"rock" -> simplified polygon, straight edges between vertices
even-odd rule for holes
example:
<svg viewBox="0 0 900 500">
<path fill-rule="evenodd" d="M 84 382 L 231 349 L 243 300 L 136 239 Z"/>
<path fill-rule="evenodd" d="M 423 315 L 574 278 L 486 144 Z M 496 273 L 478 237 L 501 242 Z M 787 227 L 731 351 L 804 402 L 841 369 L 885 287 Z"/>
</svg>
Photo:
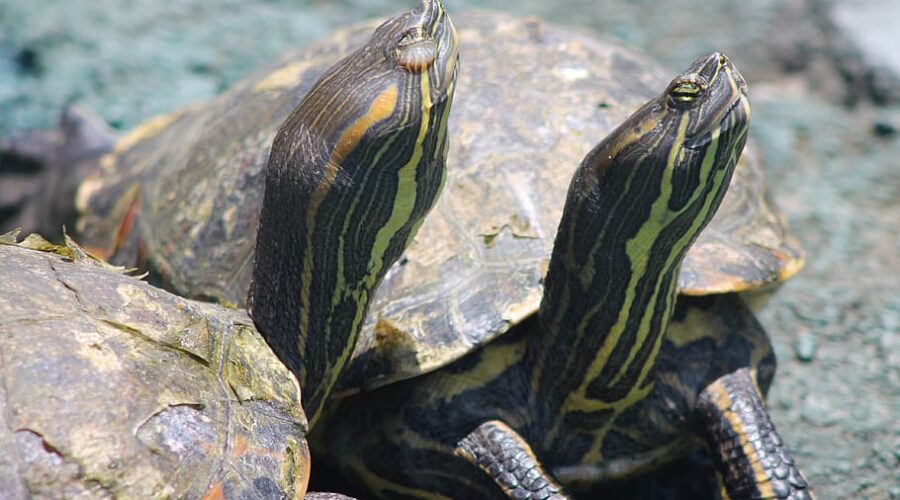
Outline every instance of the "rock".
<svg viewBox="0 0 900 500">
<path fill-rule="evenodd" d="M 816 352 L 817 345 L 815 336 L 808 332 L 802 332 L 797 338 L 794 344 L 796 358 L 801 361 L 808 362 L 812 361 Z"/>
</svg>

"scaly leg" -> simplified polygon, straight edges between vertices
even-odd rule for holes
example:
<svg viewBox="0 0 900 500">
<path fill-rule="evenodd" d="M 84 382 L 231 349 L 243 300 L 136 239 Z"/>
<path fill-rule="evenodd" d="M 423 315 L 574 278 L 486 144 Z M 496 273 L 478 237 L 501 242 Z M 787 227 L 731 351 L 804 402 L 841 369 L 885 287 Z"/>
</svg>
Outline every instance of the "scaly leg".
<svg viewBox="0 0 900 500">
<path fill-rule="evenodd" d="M 702 422 L 707 442 L 712 452 L 720 482 L 722 497 L 726 499 L 813 499 L 810 487 L 777 432 L 769 416 L 757 386 L 748 368 L 741 368 L 714 381 L 701 393 L 696 406 L 697 413 Z"/>
<path fill-rule="evenodd" d="M 549 499 L 560 500 L 568 498 L 562 491 L 562 487 L 543 469 L 527 442 L 512 429 L 501 421 L 494 420 L 485 422 L 457 443 L 456 454 L 484 470 L 509 497 L 515 499 Z"/>
</svg>

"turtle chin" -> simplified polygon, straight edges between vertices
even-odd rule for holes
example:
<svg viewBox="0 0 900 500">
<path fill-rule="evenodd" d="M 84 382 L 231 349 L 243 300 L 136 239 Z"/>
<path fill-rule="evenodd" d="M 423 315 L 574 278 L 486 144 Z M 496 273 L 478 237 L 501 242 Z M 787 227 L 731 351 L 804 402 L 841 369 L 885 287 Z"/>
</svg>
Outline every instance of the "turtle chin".
<svg viewBox="0 0 900 500">
<path fill-rule="evenodd" d="M 450 18 L 443 10 L 439 8 L 439 17 L 431 27 L 431 32 L 434 40 L 437 44 L 438 52 L 436 59 L 430 71 L 430 77 L 433 83 L 432 90 L 432 99 L 436 102 L 444 101 L 453 90 L 459 70 L 459 37 L 454 25 Z"/>
<path fill-rule="evenodd" d="M 732 96 L 727 107 L 723 107 L 719 114 L 706 122 L 706 126 L 688 135 L 683 143 L 686 149 L 697 151 L 707 146 L 715 138 L 726 137 L 730 135 L 732 131 L 748 128 L 751 111 L 749 100 L 745 93 L 739 93 Z"/>
</svg>

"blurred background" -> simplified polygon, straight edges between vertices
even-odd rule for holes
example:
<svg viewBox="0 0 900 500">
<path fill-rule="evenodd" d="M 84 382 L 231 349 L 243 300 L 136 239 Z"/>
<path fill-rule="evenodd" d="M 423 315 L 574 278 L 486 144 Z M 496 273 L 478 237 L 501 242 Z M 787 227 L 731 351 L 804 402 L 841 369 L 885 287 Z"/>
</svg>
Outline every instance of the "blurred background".
<svg viewBox="0 0 900 500">
<path fill-rule="evenodd" d="M 752 134 L 764 155 L 771 194 L 807 250 L 807 267 L 776 294 L 760 316 L 775 344 L 780 367 L 768 401 L 776 423 L 821 499 L 842 498 L 900 499 L 900 130 L 900 0 L 679 0 L 675 1 L 545 0 L 498 1 L 443 0 L 450 13 L 476 8 L 489 8 L 536 16 L 621 41 L 651 55 L 675 73 L 700 55 L 715 49 L 729 54 L 748 80 L 754 107 Z M 115 129 L 126 130 L 150 116 L 216 95 L 245 74 L 340 27 L 363 19 L 396 13 L 414 6 L 414 0 L 168 0 L 0 0 L 0 137 L 54 125 L 63 106 L 77 101 L 100 115 Z"/>
</svg>

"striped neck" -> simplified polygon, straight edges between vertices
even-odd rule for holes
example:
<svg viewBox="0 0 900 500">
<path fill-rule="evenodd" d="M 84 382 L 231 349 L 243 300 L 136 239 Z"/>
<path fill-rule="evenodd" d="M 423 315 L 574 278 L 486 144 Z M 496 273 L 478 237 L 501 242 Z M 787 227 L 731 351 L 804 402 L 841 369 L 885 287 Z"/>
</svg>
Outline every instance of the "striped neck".
<svg viewBox="0 0 900 500">
<path fill-rule="evenodd" d="M 549 427 L 544 445 L 554 449 L 567 449 L 570 443 L 554 443 L 555 439 L 574 439 L 579 429 L 598 436 L 584 453 L 589 460 L 601 460 L 602 436 L 613 418 L 643 399 L 652 391 L 653 370 L 675 301 L 679 268 L 689 248 L 716 211 L 726 191 L 746 137 L 749 108 L 742 81 L 727 59 L 716 54 L 697 62 L 688 73 L 676 79 L 660 97 L 646 104 L 587 155 L 572 180 L 544 286 L 544 294 L 539 314 L 541 332 L 528 338 L 528 351 L 535 402 Z"/>
<path fill-rule="evenodd" d="M 435 202 L 443 184 L 448 143 L 447 123 L 457 71 L 456 34 L 439 1 L 425 1 L 418 9 L 387 21 L 377 29 L 371 41 L 327 71 L 284 123 L 275 138 L 266 171 L 266 185 L 259 226 L 249 302 L 252 319 L 274 351 L 299 379 L 304 410 L 313 426 L 355 345 L 375 290 L 392 264 L 398 260 Z"/>
<path fill-rule="evenodd" d="M 575 220 L 583 206 L 566 207 L 547 277 L 539 320 L 542 333 L 530 337 L 529 353 L 535 367 L 534 380 L 539 399 L 556 414 L 577 412 L 599 415 L 616 413 L 644 398 L 651 391 L 649 380 L 674 303 L 679 266 L 696 234 L 684 234 L 682 225 L 660 228 L 648 223 L 655 208 L 666 203 L 661 183 L 641 182 L 637 169 L 622 182 L 632 188 L 622 190 L 622 195 L 605 199 L 606 213 L 590 211 L 600 226 L 595 240 L 585 241 L 585 228 L 578 226 Z M 625 197 L 658 201 L 643 207 L 627 203 Z M 617 211 L 617 205 L 628 210 Z"/>
</svg>

